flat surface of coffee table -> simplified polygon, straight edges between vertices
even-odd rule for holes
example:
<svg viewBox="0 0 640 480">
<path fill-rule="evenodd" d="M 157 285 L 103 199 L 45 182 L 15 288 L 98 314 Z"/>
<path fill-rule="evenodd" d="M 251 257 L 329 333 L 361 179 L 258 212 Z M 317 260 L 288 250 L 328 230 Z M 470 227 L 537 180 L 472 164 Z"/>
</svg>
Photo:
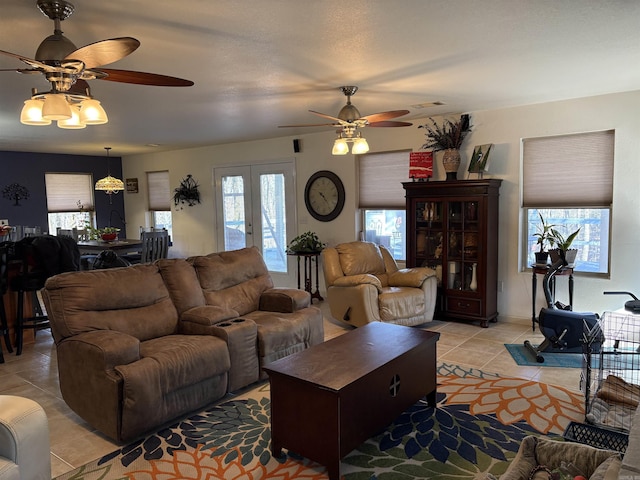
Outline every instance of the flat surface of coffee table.
<svg viewBox="0 0 640 480">
<path fill-rule="evenodd" d="M 268 364 L 264 369 L 269 375 L 271 395 L 271 422 L 272 452 L 277 458 L 285 448 L 327 466 L 330 479 L 337 480 L 340 476 L 340 460 L 360 444 L 383 429 L 409 407 L 425 396 L 430 404 L 435 406 L 436 390 L 436 343 L 439 338 L 439 333 L 379 322 L 374 322 L 306 350 Z"/>
</svg>

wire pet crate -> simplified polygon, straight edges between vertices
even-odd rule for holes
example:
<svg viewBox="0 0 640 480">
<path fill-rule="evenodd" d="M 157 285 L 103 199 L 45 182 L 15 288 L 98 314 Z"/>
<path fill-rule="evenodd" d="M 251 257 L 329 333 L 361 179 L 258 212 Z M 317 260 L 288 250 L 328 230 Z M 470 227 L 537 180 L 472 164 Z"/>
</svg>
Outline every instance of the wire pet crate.
<svg viewBox="0 0 640 480">
<path fill-rule="evenodd" d="M 585 395 L 585 404 L 586 422 L 591 425 L 622 432 L 629 432 L 631 421 L 640 401 L 640 316 L 624 312 L 605 312 L 598 324 L 604 340 L 599 352 L 593 351 L 587 343 L 585 349 L 581 382 Z"/>
</svg>

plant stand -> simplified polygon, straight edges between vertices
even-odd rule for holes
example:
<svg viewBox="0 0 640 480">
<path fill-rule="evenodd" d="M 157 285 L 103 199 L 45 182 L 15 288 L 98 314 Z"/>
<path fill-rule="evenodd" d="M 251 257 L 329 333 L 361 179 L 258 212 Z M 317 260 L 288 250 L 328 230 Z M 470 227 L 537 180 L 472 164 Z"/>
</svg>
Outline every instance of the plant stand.
<svg viewBox="0 0 640 480">
<path fill-rule="evenodd" d="M 289 253 L 288 255 L 297 256 L 297 288 L 301 290 L 301 258 L 303 259 L 304 265 L 304 290 L 310 293 L 312 303 L 314 298 L 318 299 L 320 301 L 324 300 L 319 291 L 319 252 L 300 252 L 296 253 Z M 313 291 L 313 283 L 312 279 L 313 265 L 315 261 L 315 291 Z"/>
</svg>

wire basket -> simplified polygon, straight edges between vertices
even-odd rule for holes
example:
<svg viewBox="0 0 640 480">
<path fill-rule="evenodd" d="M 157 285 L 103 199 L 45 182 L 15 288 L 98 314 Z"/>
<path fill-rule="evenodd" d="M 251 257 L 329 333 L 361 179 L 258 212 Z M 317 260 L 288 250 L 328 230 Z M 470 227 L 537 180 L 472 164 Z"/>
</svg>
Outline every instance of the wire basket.
<svg viewBox="0 0 640 480">
<path fill-rule="evenodd" d="M 565 439 L 579 443 L 586 444 L 594 447 L 617 451 L 624 454 L 628 444 L 628 434 L 620 432 L 605 429 L 591 425 L 573 422 L 570 422 L 563 434 Z"/>
</svg>

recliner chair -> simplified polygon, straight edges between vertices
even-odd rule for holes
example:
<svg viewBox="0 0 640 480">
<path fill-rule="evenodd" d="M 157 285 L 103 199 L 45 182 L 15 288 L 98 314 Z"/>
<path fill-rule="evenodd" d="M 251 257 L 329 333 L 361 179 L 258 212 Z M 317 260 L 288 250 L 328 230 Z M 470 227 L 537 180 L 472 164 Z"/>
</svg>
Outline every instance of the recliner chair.
<svg viewBox="0 0 640 480">
<path fill-rule="evenodd" d="M 328 300 L 332 316 L 336 319 L 354 326 L 362 326 L 370 322 L 379 321 L 408 326 L 419 325 L 433 320 L 436 302 L 437 280 L 435 271 L 424 267 L 400 269 L 390 253 L 385 247 L 369 242 L 350 242 L 326 248 L 321 253 Z"/>
</svg>

